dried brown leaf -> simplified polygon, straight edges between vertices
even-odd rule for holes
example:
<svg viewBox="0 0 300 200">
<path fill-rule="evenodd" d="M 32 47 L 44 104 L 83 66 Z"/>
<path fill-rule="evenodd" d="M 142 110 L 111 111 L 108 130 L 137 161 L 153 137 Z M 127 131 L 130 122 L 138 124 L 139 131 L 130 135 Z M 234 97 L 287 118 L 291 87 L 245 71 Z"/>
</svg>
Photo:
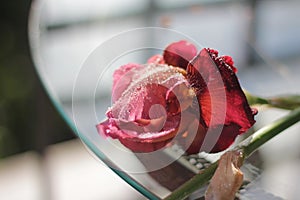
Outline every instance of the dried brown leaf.
<svg viewBox="0 0 300 200">
<path fill-rule="evenodd" d="M 218 167 L 213 177 L 212 178 L 205 195 L 205 199 L 208 200 L 230 200 L 235 198 L 235 195 L 238 190 L 242 184 L 243 180 L 243 174 L 241 170 L 240 169 L 241 166 L 243 161 L 243 157 L 241 152 L 237 151 L 229 151 L 222 155 L 219 161 Z"/>
</svg>

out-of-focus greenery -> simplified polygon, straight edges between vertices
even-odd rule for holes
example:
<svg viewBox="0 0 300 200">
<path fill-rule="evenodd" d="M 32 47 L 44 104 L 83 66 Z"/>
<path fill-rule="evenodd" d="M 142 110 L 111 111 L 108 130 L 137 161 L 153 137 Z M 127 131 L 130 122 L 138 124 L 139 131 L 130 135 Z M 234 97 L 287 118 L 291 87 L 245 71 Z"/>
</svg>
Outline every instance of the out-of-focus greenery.
<svg viewBox="0 0 300 200">
<path fill-rule="evenodd" d="M 44 92 L 36 75 L 30 55 L 28 40 L 27 26 L 28 22 L 28 17 L 31 0 L 25 0 L 19 1 L 13 0 L 11 1 L 4 1 L 1 3 L 0 22 L 0 114 L 0 158 L 10 155 L 28 150 L 36 150 L 41 151 L 49 144 L 74 137 L 71 133 L 52 106 Z"/>
</svg>

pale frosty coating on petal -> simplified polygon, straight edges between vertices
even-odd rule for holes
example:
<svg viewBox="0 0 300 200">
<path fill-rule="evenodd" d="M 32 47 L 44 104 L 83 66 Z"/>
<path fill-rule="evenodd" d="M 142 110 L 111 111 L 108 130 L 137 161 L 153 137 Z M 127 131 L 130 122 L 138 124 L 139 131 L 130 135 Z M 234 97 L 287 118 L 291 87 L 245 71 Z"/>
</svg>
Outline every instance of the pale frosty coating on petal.
<svg viewBox="0 0 300 200">
<path fill-rule="evenodd" d="M 129 63 L 129 64 L 121 66 L 119 69 L 115 70 L 114 75 L 113 73 L 113 78 L 112 97 L 112 102 L 114 102 L 118 100 L 124 91 L 129 85 L 132 81 L 133 73 L 134 69 L 142 68 L 143 66 L 133 63 Z"/>
<path fill-rule="evenodd" d="M 205 195 L 205 199 L 208 200 L 233 200 L 235 197 L 235 195 L 238 190 L 241 186 L 243 182 L 243 174 L 240 168 L 242 164 L 243 158 L 241 153 L 237 151 L 230 151 L 222 155 L 219 161 L 217 170 L 211 180 Z"/>
<path fill-rule="evenodd" d="M 157 66 L 150 64 L 142 68 L 136 68 L 131 70 L 132 74 L 131 82 L 127 88 L 122 94 L 120 98 L 116 101 L 112 108 L 111 107 L 113 117 L 122 120 L 122 119 L 130 121 L 143 118 L 148 116 L 142 116 L 142 114 L 149 114 L 147 112 L 143 113 L 143 111 L 149 109 L 144 103 L 147 102 L 151 103 L 151 105 L 158 104 L 165 106 L 165 100 L 161 100 L 162 96 L 153 96 L 149 95 L 149 90 L 153 89 L 160 90 L 167 89 L 168 92 L 172 90 L 176 86 L 183 84 L 187 82 L 183 75 L 175 68 L 167 65 L 159 65 Z M 128 79 L 125 74 L 124 79 Z M 119 82 L 122 84 L 122 78 Z"/>
<path fill-rule="evenodd" d="M 117 92 L 124 91 L 119 96 L 113 106 L 108 110 L 107 115 L 108 119 L 97 126 L 99 133 L 118 139 L 126 146 L 132 150 L 138 152 L 148 152 L 156 150 L 165 146 L 169 141 L 175 137 L 181 120 L 181 113 L 185 111 L 192 104 L 192 99 L 195 95 L 189 86 L 182 69 L 162 64 L 153 63 L 142 66 L 130 65 L 129 67 L 123 66 L 120 71 L 116 71 L 114 88 L 122 88 Z M 124 80 L 127 86 L 123 89 L 122 84 Z M 130 84 L 127 80 L 131 80 Z"/>
</svg>

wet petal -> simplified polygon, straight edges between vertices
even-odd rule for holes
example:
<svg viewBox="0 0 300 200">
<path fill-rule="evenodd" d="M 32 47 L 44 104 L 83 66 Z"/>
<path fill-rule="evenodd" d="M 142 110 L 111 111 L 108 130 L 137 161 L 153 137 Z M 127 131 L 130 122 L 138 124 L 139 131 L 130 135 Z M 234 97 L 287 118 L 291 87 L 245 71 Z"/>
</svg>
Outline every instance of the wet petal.
<svg viewBox="0 0 300 200">
<path fill-rule="evenodd" d="M 150 64 L 145 66 L 132 69 L 122 77 L 126 77 L 128 73 L 132 81 L 129 84 L 118 99 L 107 113 L 108 120 L 101 123 L 97 126 L 99 132 L 102 131 L 104 135 L 119 139 L 121 143 L 122 143 L 133 151 L 146 152 L 165 146 L 168 141 L 175 137 L 180 123 L 180 111 L 173 112 L 168 108 L 180 105 L 176 96 L 183 96 L 182 99 L 188 103 L 182 103 L 183 107 L 187 107 L 189 100 L 185 95 L 188 88 L 186 79 L 176 68 L 166 65 L 158 65 Z M 119 79 L 119 84 L 121 80 Z"/>
<path fill-rule="evenodd" d="M 220 58 L 219 56 L 219 60 L 221 60 L 226 63 L 229 67 L 231 67 L 234 72 L 237 73 L 237 69 L 238 68 L 234 67 L 234 63 L 232 57 L 228 56 L 221 56 Z"/>
<path fill-rule="evenodd" d="M 113 77 L 112 99 L 113 102 L 117 101 L 130 84 L 135 73 L 135 69 L 139 69 L 143 67 L 142 66 L 137 64 L 131 63 L 128 64 L 123 66 L 122 66 L 114 72 Z"/>
</svg>

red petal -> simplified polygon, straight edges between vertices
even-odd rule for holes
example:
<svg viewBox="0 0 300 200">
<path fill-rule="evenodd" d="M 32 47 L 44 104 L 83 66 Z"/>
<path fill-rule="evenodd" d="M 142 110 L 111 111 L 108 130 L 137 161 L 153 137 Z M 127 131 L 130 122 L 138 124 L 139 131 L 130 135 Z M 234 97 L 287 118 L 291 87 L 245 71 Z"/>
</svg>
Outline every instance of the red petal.
<svg viewBox="0 0 300 200">
<path fill-rule="evenodd" d="M 234 67 L 234 63 L 232 57 L 228 56 L 222 56 L 218 58 L 219 60 L 219 62 L 223 62 L 229 66 L 229 68 L 230 66 L 232 70 L 236 73 L 237 73 L 237 68 Z"/>
<path fill-rule="evenodd" d="M 184 69 L 186 69 L 187 66 L 190 60 L 191 60 L 196 56 L 197 52 L 197 51 L 196 47 L 192 44 L 186 41 L 183 40 L 178 42 L 173 43 L 166 47 L 166 48 L 163 54 L 163 57 L 166 63 L 170 65 L 180 67 Z"/>
<path fill-rule="evenodd" d="M 206 126 L 207 127 L 225 125 L 225 130 L 236 130 L 238 126 L 238 132 L 228 133 L 230 131 L 225 131 L 221 134 L 234 134 L 227 137 L 231 140 L 224 139 L 224 142 L 221 138 L 228 138 L 222 136 L 218 143 L 220 144 L 224 143 L 226 147 L 229 146 L 237 135 L 246 131 L 255 123 L 254 116 L 245 96 L 240 86 L 233 67 L 228 65 L 234 62 L 229 59 L 225 62 L 226 57 L 218 57 L 218 52 L 210 49 L 203 49 L 195 59 L 188 65 L 187 72 L 187 79 L 195 90 L 198 97 L 199 106 L 201 111 L 201 116 Z M 213 147 L 216 149 L 224 149 L 220 147 Z"/>
<path fill-rule="evenodd" d="M 201 151 L 204 151 L 212 153 L 216 153 L 222 151 L 226 149 L 234 142 L 236 137 L 240 134 L 240 130 L 239 132 L 240 127 L 238 125 L 234 124 L 224 125 L 222 128 L 222 125 L 216 126 L 212 128 L 211 129 L 209 133 L 211 135 L 207 135 L 208 130 L 204 128 L 201 124 L 198 123 L 198 130 L 197 134 L 195 138 L 190 138 L 194 140 L 192 142 L 188 141 L 190 145 L 188 149 L 187 147 L 186 153 L 189 154 L 195 154 Z M 192 122 L 191 124 L 191 128 L 193 126 Z M 205 144 L 202 143 L 205 141 Z M 189 140 L 189 138 L 186 139 Z M 205 137 L 207 136 L 208 138 Z"/>
<path fill-rule="evenodd" d="M 189 82 L 194 89 L 198 97 L 198 105 L 199 103 L 201 117 L 205 123 L 206 127 L 218 124 L 224 124 L 225 115 L 226 109 L 226 93 L 222 77 L 217 66 L 215 64 L 206 50 L 202 50 L 196 58 L 189 65 L 187 69 L 187 78 Z M 214 124 L 210 124 L 212 116 L 213 115 L 214 119 Z M 217 56 L 217 52 L 216 50 L 214 56 Z M 215 112 L 214 116 L 211 112 Z"/>
<path fill-rule="evenodd" d="M 235 139 L 240 133 L 239 128 L 241 127 L 236 124 L 230 124 L 228 125 L 224 125 L 224 126 L 222 130 L 221 134 L 218 139 L 216 143 L 212 149 L 209 151 L 212 153 L 216 153 L 224 150 L 228 148 L 235 140 Z"/>
<path fill-rule="evenodd" d="M 182 146 L 186 148 L 186 150 L 185 150 L 187 154 L 195 154 L 199 152 L 206 134 L 206 131 L 204 127 L 200 124 L 198 120 L 195 119 L 190 125 L 187 131 L 189 132 L 189 133 L 186 139 L 185 144 L 189 144 L 189 146 L 187 149 L 184 145 Z M 197 130 L 196 136 L 193 139 L 193 135 L 189 134 L 194 131 Z M 192 137 L 190 137 L 191 135 Z"/>
</svg>

